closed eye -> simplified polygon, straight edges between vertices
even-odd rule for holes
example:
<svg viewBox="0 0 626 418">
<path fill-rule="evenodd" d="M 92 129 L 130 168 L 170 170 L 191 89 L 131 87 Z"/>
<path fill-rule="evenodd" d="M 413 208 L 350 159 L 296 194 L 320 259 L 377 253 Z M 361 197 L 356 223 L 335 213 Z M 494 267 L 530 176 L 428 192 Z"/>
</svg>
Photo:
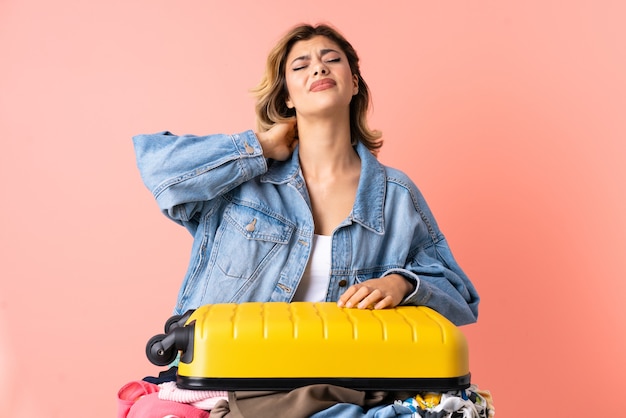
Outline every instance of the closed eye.
<svg viewBox="0 0 626 418">
<path fill-rule="evenodd" d="M 336 63 L 341 61 L 341 57 L 339 57 L 335 58 L 329 59 L 324 62 L 328 63 Z M 292 71 L 298 71 L 307 68 L 308 65 L 299 65 L 301 66 L 292 67 Z"/>
</svg>

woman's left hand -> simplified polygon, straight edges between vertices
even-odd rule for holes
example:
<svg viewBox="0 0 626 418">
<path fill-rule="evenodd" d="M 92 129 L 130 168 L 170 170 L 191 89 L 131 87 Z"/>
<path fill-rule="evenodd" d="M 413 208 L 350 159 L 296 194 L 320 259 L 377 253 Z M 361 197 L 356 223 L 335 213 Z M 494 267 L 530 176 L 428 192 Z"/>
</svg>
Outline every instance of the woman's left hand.
<svg viewBox="0 0 626 418">
<path fill-rule="evenodd" d="M 338 306 L 349 308 L 355 307 L 361 309 L 371 308 L 376 309 L 392 308 L 398 305 L 407 294 L 413 289 L 413 285 L 401 275 L 397 274 L 391 274 L 381 278 L 370 279 L 361 283 L 350 286 L 340 297 L 338 301 Z"/>
</svg>

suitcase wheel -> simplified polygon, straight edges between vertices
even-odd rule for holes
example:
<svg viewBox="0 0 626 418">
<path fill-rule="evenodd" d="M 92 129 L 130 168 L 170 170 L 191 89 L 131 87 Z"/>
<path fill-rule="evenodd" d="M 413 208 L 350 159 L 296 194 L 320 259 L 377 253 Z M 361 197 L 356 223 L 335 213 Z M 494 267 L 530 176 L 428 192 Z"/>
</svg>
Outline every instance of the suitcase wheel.
<svg viewBox="0 0 626 418">
<path fill-rule="evenodd" d="M 164 334 L 160 334 L 152 337 L 148 342 L 146 346 L 146 354 L 150 362 L 158 366 L 165 366 L 171 363 L 175 360 L 178 353 L 174 346 L 167 347 L 163 345 L 163 340 L 168 336 Z"/>
<path fill-rule="evenodd" d="M 183 327 L 189 318 L 195 310 L 191 309 L 181 315 L 174 315 L 169 318 L 166 322 L 164 328 L 165 334 L 169 334 L 174 328 Z"/>
</svg>

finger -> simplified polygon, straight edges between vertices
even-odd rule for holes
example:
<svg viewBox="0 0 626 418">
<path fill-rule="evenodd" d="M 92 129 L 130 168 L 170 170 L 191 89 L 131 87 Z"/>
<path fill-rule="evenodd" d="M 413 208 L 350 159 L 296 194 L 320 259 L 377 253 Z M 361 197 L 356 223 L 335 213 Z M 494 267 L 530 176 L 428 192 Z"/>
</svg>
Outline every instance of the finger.
<svg viewBox="0 0 626 418">
<path fill-rule="evenodd" d="M 368 294 L 362 298 L 362 300 L 358 302 L 357 308 L 364 309 L 374 307 L 376 303 L 380 301 L 383 297 L 382 292 L 378 289 L 368 289 Z"/>
<path fill-rule="evenodd" d="M 375 304 L 374 309 L 379 309 L 392 308 L 396 306 L 396 305 L 393 300 L 393 298 L 389 295 L 384 298 Z"/>
<path fill-rule="evenodd" d="M 362 285 L 357 288 L 356 292 L 346 301 L 346 307 L 350 307 L 349 308 L 358 306 L 363 300 L 367 298 L 370 293 L 371 293 L 372 289 L 367 286 Z"/>
<path fill-rule="evenodd" d="M 338 302 L 337 302 L 340 307 L 344 306 L 346 303 L 356 292 L 358 288 L 355 285 L 351 286 L 339 297 Z"/>
</svg>

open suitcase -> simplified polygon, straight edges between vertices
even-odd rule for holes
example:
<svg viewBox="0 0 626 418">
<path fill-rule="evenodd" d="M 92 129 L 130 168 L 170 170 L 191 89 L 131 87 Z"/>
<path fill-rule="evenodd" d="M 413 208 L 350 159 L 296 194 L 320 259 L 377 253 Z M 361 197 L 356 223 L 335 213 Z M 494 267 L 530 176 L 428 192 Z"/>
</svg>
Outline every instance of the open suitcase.
<svg viewBox="0 0 626 418">
<path fill-rule="evenodd" d="M 165 334 L 154 335 L 145 347 L 148 360 L 157 365 L 168 365 L 180 354 L 176 383 L 180 388 L 206 390 L 289 390 L 311 384 L 330 384 L 360 390 L 394 390 L 443 391 L 469 388 L 470 378 L 467 342 L 460 329 L 434 310 L 426 307 L 403 306 L 384 310 L 367 310 L 340 308 L 334 303 L 293 302 L 295 303 L 269 302 L 263 303 L 221 304 L 206 305 L 180 316 L 171 317 L 165 324 Z"/>
</svg>

